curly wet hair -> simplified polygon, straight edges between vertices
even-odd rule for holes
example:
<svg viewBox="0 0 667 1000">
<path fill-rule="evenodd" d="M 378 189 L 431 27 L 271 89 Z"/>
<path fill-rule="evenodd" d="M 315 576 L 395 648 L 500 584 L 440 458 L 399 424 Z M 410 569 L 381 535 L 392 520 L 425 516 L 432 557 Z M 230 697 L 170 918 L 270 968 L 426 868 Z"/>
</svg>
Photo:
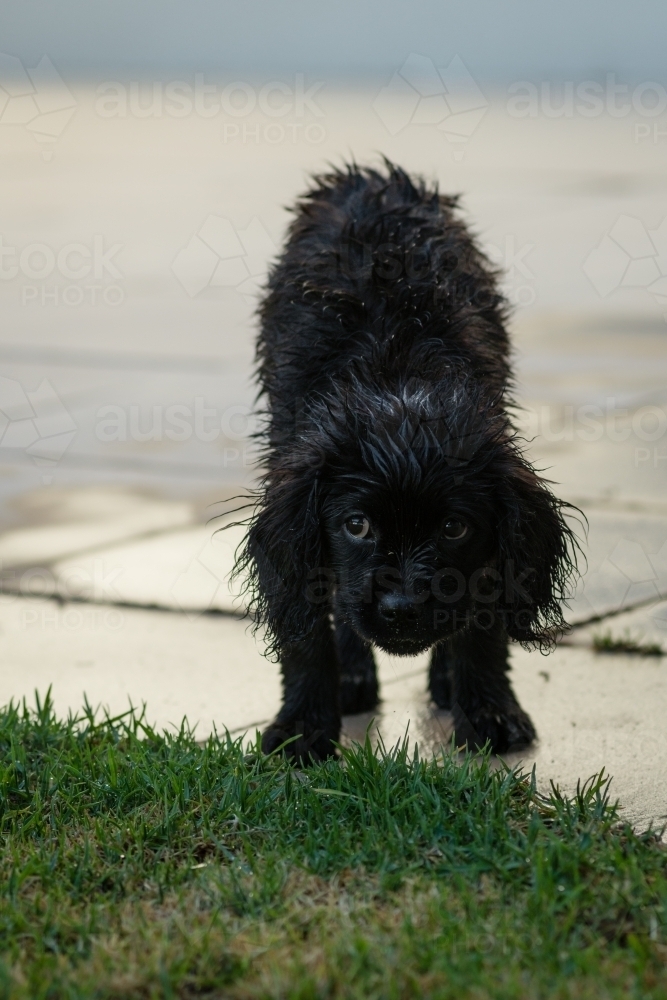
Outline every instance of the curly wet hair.
<svg viewBox="0 0 667 1000">
<path fill-rule="evenodd" d="M 340 734 L 341 714 L 373 710 L 379 697 L 373 646 L 406 656 L 431 648 L 429 690 L 438 707 L 452 709 L 458 739 L 500 751 L 530 743 L 536 735 L 532 722 L 518 704 L 508 678 L 508 641 L 549 649 L 564 626 L 562 607 L 576 569 L 574 536 L 564 517 L 568 505 L 557 499 L 523 454 L 513 423 L 506 305 L 495 272 L 458 214 L 456 201 L 387 161 L 380 170 L 350 165 L 315 178 L 312 187 L 297 203 L 284 250 L 271 271 L 261 308 L 256 370 L 266 415 L 264 476 L 237 569 L 245 572 L 252 613 L 282 667 L 284 702 L 276 719 L 264 733 L 263 746 L 268 753 L 287 741 L 286 751 L 302 761 L 332 754 Z"/>
</svg>

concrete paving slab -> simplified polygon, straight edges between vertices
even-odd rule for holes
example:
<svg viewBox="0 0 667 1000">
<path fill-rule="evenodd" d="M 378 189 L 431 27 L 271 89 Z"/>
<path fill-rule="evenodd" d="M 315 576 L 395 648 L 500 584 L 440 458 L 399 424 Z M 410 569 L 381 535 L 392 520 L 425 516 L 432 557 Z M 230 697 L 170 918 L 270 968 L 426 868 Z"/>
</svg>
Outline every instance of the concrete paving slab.
<svg viewBox="0 0 667 1000">
<path fill-rule="evenodd" d="M 530 750 L 504 755 L 508 763 L 529 769 L 535 764 L 539 788 L 548 789 L 551 780 L 568 793 L 574 793 L 578 783 L 604 768 L 613 778 L 612 798 L 620 797 L 625 817 L 640 827 L 667 822 L 667 787 L 664 778 L 667 767 L 667 734 L 664 727 L 667 710 L 667 658 L 648 661 L 629 656 L 601 657 L 586 649 L 560 647 L 547 657 L 515 647 L 512 653 L 512 681 L 521 703 L 535 721 L 539 742 Z M 425 695 L 426 677 L 425 663 L 415 664 L 413 672 L 408 671 L 404 660 L 403 673 L 382 682 L 382 703 L 375 713 L 345 718 L 345 741 L 363 741 L 368 726 L 373 740 L 381 737 L 386 746 L 392 746 L 408 733 L 423 754 L 437 753 L 451 741 L 452 721 L 450 713 L 437 710 Z"/>
<path fill-rule="evenodd" d="M 63 485 L 73 475 L 91 483 L 104 469 L 114 473 L 117 482 L 144 480 L 145 489 L 168 482 L 170 493 L 178 495 L 171 481 L 181 479 L 181 493 L 194 498 L 203 485 L 211 489 L 250 479 L 255 451 L 249 438 L 254 428 L 250 335 L 244 333 L 245 357 L 235 357 L 233 345 L 220 343 L 218 356 L 175 358 L 154 351 L 139 357 L 107 350 L 27 349 L 0 343 L 0 365 L 5 386 L 33 387 L 52 384 L 72 433 L 58 465 L 34 469 Z M 25 448 L 8 448 L 4 438 L 0 441 L 0 459 L 9 460 L 27 475 L 34 463 L 32 452 Z M 0 477 L 0 495 L 11 488 L 11 479 L 4 483 Z"/>
<path fill-rule="evenodd" d="M 79 712 L 85 694 L 92 705 L 107 707 L 113 715 L 146 702 L 148 719 L 160 729 L 178 726 L 185 715 L 203 739 L 214 729 L 246 730 L 272 716 L 280 701 L 279 669 L 260 655 L 261 647 L 249 632 L 247 624 L 222 615 L 197 617 L 133 609 L 101 607 L 76 603 L 60 605 L 54 601 L 1 596 L 0 601 L 0 705 L 25 697 L 32 705 L 36 689 L 43 695 L 51 685 L 57 713 Z"/>
<path fill-rule="evenodd" d="M 235 552 L 247 530 L 241 526 L 222 527 L 219 521 L 212 524 L 163 533 L 137 542 L 98 549 L 91 553 L 58 562 L 53 569 L 56 591 L 66 597 L 82 597 L 91 601 L 130 604 L 195 612 L 214 610 L 243 614 L 244 606 L 240 596 L 243 580 L 231 581 L 230 576 L 235 560 Z M 102 587 L 94 582 L 104 580 Z"/>
<path fill-rule="evenodd" d="M 555 483 L 556 494 L 581 506 L 607 504 L 662 509 L 667 513 L 667 451 L 664 444 L 667 431 L 667 326 L 661 315 L 652 319 L 620 308 L 615 316 L 580 312 L 536 310 L 520 311 L 513 321 L 518 397 L 522 407 L 518 419 L 532 459 Z"/>
<path fill-rule="evenodd" d="M 67 490 L 42 490 L 21 498 L 20 504 L 25 509 L 25 519 L 39 523 L 5 532 L 0 538 L 0 564 L 3 568 L 42 566 L 71 553 L 91 549 L 140 535 L 161 531 L 192 522 L 195 518 L 191 503 L 168 501 L 116 487 Z"/>
<path fill-rule="evenodd" d="M 570 604 L 570 610 L 566 617 L 571 623 L 577 623 L 667 596 L 667 517 L 642 512 L 618 511 L 611 507 L 606 509 L 587 508 L 588 534 L 582 545 L 587 564 L 584 575 Z"/>
<path fill-rule="evenodd" d="M 629 639 L 634 642 L 643 645 L 655 645 L 660 646 L 667 658 L 667 601 L 658 601 L 633 610 L 609 617 L 592 624 L 574 629 L 564 641 L 564 645 L 590 647 L 596 637 L 608 636 L 613 640 Z M 604 657 L 612 654 L 599 654 Z"/>
<path fill-rule="evenodd" d="M 512 655 L 513 681 L 520 700 L 535 722 L 539 737 L 539 743 L 529 751 L 507 755 L 507 762 L 530 768 L 535 765 L 540 786 L 544 788 L 552 780 L 569 793 L 575 792 L 577 781 L 603 769 L 613 777 L 612 798 L 620 798 L 624 815 L 639 828 L 652 823 L 661 827 L 667 820 L 667 733 L 664 726 L 667 713 L 667 658 L 641 659 L 632 656 L 600 657 L 588 650 L 561 646 L 551 656 L 543 659 L 519 649 Z"/>
<path fill-rule="evenodd" d="M 663 317 L 658 314 L 652 317 L 621 307 L 613 312 L 555 309 L 518 310 L 512 318 L 512 338 L 517 376 L 518 395 L 529 404 L 553 404 L 561 409 L 561 414 L 553 413 L 551 425 L 542 427 L 546 439 L 566 440 L 570 437 L 592 437 L 591 424 L 585 424 L 578 413 L 562 413 L 563 406 L 597 405 L 603 408 L 602 414 L 589 413 L 588 418 L 599 420 L 598 440 L 611 428 L 626 436 L 625 428 L 632 427 L 632 407 L 666 400 L 667 359 L 664 349 L 667 328 Z M 624 414 L 619 410 L 629 407 L 631 411 Z M 610 404 L 615 402 L 618 409 L 615 413 Z"/>
<path fill-rule="evenodd" d="M 593 505 L 606 504 L 623 508 L 630 504 L 654 509 L 662 506 L 664 511 L 667 492 L 667 449 L 663 444 L 659 448 L 630 437 L 616 442 L 605 439 L 594 441 L 571 440 L 566 442 L 535 440 L 530 451 L 531 457 L 544 476 L 553 482 L 553 490 L 559 497 L 585 509 Z M 562 418 L 554 406 L 552 420 L 560 422 Z M 667 415 L 667 405 L 659 410 Z"/>
</svg>

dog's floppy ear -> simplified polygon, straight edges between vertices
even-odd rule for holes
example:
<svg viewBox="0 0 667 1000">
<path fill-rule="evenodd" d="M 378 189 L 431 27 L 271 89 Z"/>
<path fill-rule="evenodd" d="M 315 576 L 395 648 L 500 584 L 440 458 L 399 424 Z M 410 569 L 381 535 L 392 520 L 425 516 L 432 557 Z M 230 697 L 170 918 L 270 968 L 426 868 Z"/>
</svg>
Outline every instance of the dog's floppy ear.
<svg viewBox="0 0 667 1000">
<path fill-rule="evenodd" d="M 500 605 L 509 637 L 526 644 L 547 647 L 551 646 L 565 625 L 561 603 L 568 596 L 570 581 L 575 573 L 577 544 L 573 534 L 563 517 L 562 510 L 571 506 L 555 498 L 545 483 L 518 454 L 514 454 L 498 484 L 501 504 L 498 545 L 500 568 L 503 578 L 503 590 Z"/>
<path fill-rule="evenodd" d="M 250 595 L 250 609 L 258 625 L 266 627 L 268 652 L 279 656 L 284 646 L 306 637 L 320 617 L 328 612 L 328 590 L 330 586 L 327 569 L 323 564 L 319 510 L 319 484 L 317 473 L 310 467 L 270 471 L 265 481 L 258 511 L 251 521 L 245 547 L 237 563 L 237 570 L 247 570 L 246 592 Z"/>
</svg>

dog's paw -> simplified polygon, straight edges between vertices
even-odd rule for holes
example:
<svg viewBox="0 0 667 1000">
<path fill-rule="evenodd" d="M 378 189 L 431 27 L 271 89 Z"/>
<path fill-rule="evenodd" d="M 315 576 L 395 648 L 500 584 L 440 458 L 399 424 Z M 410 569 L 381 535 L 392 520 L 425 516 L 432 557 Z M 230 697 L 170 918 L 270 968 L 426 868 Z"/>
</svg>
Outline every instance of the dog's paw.
<svg viewBox="0 0 667 1000">
<path fill-rule="evenodd" d="M 371 711 L 379 704 L 379 692 L 377 678 L 374 673 L 354 674 L 342 673 L 340 681 L 340 692 L 341 714 L 350 715 Z"/>
<path fill-rule="evenodd" d="M 304 724 L 286 723 L 276 721 L 265 730 L 262 736 L 262 751 L 266 754 L 274 753 L 285 741 L 292 740 L 283 749 L 284 754 L 298 764 L 306 765 L 337 756 L 337 752 L 332 740 L 337 739 L 337 735 L 327 735 L 324 730 L 320 729 L 309 730 Z"/>
<path fill-rule="evenodd" d="M 494 753 L 503 753 L 528 747 L 536 738 L 536 731 L 530 718 L 517 704 L 501 708 L 490 706 L 484 706 L 466 715 L 458 705 L 454 708 L 456 740 L 459 744 L 466 743 L 479 749 L 489 742 Z"/>
<path fill-rule="evenodd" d="M 440 672 L 429 676 L 429 692 L 433 701 L 440 710 L 450 710 L 452 707 L 452 697 L 451 682 L 449 677 L 445 672 Z"/>
</svg>

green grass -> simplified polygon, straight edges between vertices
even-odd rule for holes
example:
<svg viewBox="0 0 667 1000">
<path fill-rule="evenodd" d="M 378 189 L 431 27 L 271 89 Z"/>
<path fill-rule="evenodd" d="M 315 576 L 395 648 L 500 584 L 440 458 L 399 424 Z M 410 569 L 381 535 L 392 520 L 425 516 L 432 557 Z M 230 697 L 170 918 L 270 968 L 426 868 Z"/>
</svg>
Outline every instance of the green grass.
<svg viewBox="0 0 667 1000">
<path fill-rule="evenodd" d="M 0 818 L 3 842 L 0 879 L 0 996 L 28 998 L 276 997 L 311 998 L 410 998 L 667 997 L 667 854 L 652 833 L 639 835 L 620 823 L 603 775 L 590 781 L 571 799 L 557 792 L 540 796 L 531 777 L 494 766 L 487 756 L 422 760 L 409 755 L 405 746 L 375 754 L 369 745 L 342 753 L 344 758 L 299 771 L 274 758 L 245 753 L 240 741 L 220 737 L 200 747 L 186 727 L 176 735 L 157 735 L 136 715 L 98 722 L 89 710 L 78 720 L 57 721 L 48 702 L 33 712 L 12 706 L 0 713 Z"/>
<path fill-rule="evenodd" d="M 594 635 L 593 640 L 593 649 L 599 653 L 622 654 L 631 654 L 643 656 L 664 656 L 665 652 L 659 643 L 643 643 L 633 638 L 627 629 L 622 636 L 614 636 L 610 631 Z"/>
</svg>

